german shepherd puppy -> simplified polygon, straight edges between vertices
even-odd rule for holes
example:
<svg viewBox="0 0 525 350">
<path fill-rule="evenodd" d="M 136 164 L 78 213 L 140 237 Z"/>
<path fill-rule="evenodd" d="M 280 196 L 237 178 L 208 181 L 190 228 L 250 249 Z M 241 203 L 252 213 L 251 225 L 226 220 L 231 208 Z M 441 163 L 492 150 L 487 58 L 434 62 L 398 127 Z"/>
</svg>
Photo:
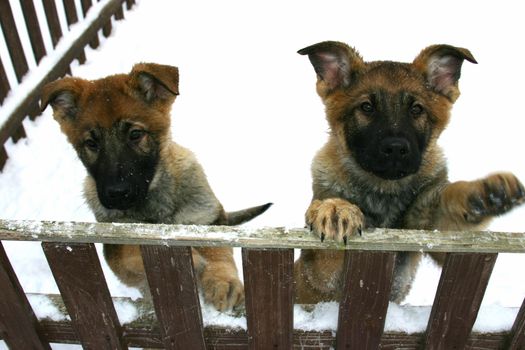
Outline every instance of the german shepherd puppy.
<svg viewBox="0 0 525 350">
<path fill-rule="evenodd" d="M 171 140 L 170 125 L 170 109 L 178 93 L 179 72 L 176 67 L 147 63 L 135 64 L 130 74 L 119 74 L 92 81 L 69 77 L 48 84 L 43 88 L 42 107 L 52 106 L 54 115 L 88 172 L 84 189 L 85 199 L 99 222 L 136 222 L 174 224 L 236 225 L 245 222 L 264 212 L 271 204 L 264 205 L 236 212 L 226 213 L 210 187 L 201 166 L 191 152 Z M 238 276 L 231 248 L 194 248 L 193 253 L 194 265 L 206 300 L 220 310 L 230 309 L 244 303 L 244 290 Z M 105 244 L 104 255 L 110 267 L 124 284 L 141 288 L 144 294 L 149 295 L 139 246 L 130 245 L 113 245 Z"/>
<path fill-rule="evenodd" d="M 390 228 L 456 230 L 479 230 L 484 228 L 494 216 L 502 214 L 525 201 L 524 187 L 515 176 L 509 173 L 499 173 L 474 181 L 448 182 L 445 158 L 436 141 L 448 123 L 450 110 L 459 95 L 458 82 L 463 61 L 477 63 L 469 50 L 448 45 L 436 45 L 425 48 L 411 63 L 385 61 L 365 62 L 356 50 L 343 43 L 327 41 L 302 49 L 297 53 L 308 56 L 317 74 L 317 91 L 325 106 L 330 132 L 328 141 L 315 157 L 312 164 L 313 199 L 306 213 L 306 223 L 321 240 L 329 239 L 346 243 L 347 237 L 358 234 L 365 228 Z M 315 303 L 320 301 L 339 300 L 342 283 L 342 266 L 344 253 L 339 251 L 303 250 L 295 266 L 296 298 L 298 303 Z M 398 253 L 391 295 L 391 301 L 401 302 L 409 292 L 421 254 L 417 253 Z M 443 264 L 444 254 L 432 254 L 439 264 Z"/>
</svg>

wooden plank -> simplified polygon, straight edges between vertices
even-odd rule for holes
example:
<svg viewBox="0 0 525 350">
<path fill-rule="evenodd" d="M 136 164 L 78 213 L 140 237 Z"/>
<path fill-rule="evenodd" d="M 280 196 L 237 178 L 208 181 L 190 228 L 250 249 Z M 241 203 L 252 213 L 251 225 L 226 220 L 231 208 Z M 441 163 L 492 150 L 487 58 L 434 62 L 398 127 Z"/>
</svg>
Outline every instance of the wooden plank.
<svg viewBox="0 0 525 350">
<path fill-rule="evenodd" d="M 145 246 L 141 246 L 144 265 L 153 302 L 160 327 L 163 343 L 166 349 L 193 349 L 197 350 L 206 348 L 203 335 L 203 327 L 195 274 L 193 268 L 191 247 Z"/>
<path fill-rule="evenodd" d="M 133 6 L 135 3 L 135 1 L 133 0 L 126 0 L 127 9 L 130 10 Z"/>
<path fill-rule="evenodd" d="M 84 17 L 85 17 L 87 13 L 92 6 L 92 0 L 81 0 L 81 5 Z M 98 32 L 97 32 L 93 34 L 89 43 L 90 47 L 94 49 L 98 48 L 100 44 L 98 36 Z M 103 22 L 107 24 L 107 21 Z"/>
<path fill-rule="evenodd" d="M 16 27 L 11 7 L 9 1 L 0 1 L 0 23 L 6 42 L 13 66 L 18 82 L 21 82 L 23 77 L 28 71 L 28 65 Z"/>
<path fill-rule="evenodd" d="M 0 335 L 11 349 L 51 349 L 50 344 L 42 337 L 42 330 L 36 317 L 29 303 L 10 263 L 1 242 L 0 243 Z"/>
<path fill-rule="evenodd" d="M 344 293 L 340 303 L 337 336 L 337 349 L 378 349 L 384 327 L 389 300 L 395 262 L 396 252 L 368 252 L 362 251 L 352 252 L 346 251 L 343 270 L 346 277 L 344 284 Z"/>
<path fill-rule="evenodd" d="M 473 254 L 451 253 L 446 257 L 427 328 L 425 343 L 427 349 L 463 349 L 466 344 L 479 310 L 488 281 L 497 258 L 497 254 Z"/>
<path fill-rule="evenodd" d="M 0 220 L 0 239 L 9 240 L 99 243 L 120 244 L 134 244 L 184 246 L 226 246 L 251 248 L 316 249 L 333 249 L 344 250 L 442 252 L 448 250 L 454 252 L 472 252 L 493 253 L 498 252 L 525 253 L 525 233 L 490 232 L 431 231 L 413 230 L 379 229 L 363 231 L 363 237 L 349 237 L 347 246 L 329 241 L 321 242 L 305 229 L 264 228 L 256 229 L 243 227 L 151 224 L 127 224 L 32 221 Z"/>
<path fill-rule="evenodd" d="M 124 18 L 124 12 L 122 7 L 121 5 L 115 14 L 115 19 L 118 20 L 123 20 Z"/>
<path fill-rule="evenodd" d="M 52 81 L 61 76 L 66 70 L 72 60 L 78 57 L 84 47 L 92 38 L 107 20 L 109 18 L 114 15 L 123 0 L 109 0 L 101 9 L 96 19 L 92 22 L 81 36 L 71 44 L 69 48 L 65 49 L 55 65 L 43 79 L 32 87 L 18 106 L 13 107 L 12 111 L 6 111 L 9 116 L 6 122 L 0 128 L 0 144 L 4 144 L 21 122 L 27 115 L 33 104 L 39 102 L 42 87 L 48 82 Z M 4 17 L 3 9 L 9 1 L 0 1 L 0 17 Z"/>
<path fill-rule="evenodd" d="M 511 337 L 509 342 L 508 349 L 511 350 L 525 349 L 525 298 L 511 330 Z"/>
<path fill-rule="evenodd" d="M 12 138 L 14 143 L 18 142 L 21 138 L 23 138 L 27 137 L 25 130 L 22 123 L 17 130 L 13 135 Z"/>
<path fill-rule="evenodd" d="M 28 34 L 31 44 L 34 57 L 37 65 L 46 54 L 46 50 L 44 44 L 40 26 L 38 20 L 33 2 L 34 1 L 20 1 L 20 5 L 23 13 Z"/>
<path fill-rule="evenodd" d="M 248 331 L 249 349 L 291 349 L 293 342 L 293 249 L 266 250 L 262 249 L 243 249 L 242 253 L 245 288 L 246 312 Z"/>
<path fill-rule="evenodd" d="M 111 35 L 112 27 L 112 23 L 110 19 L 103 27 L 102 29 L 102 33 L 106 38 L 110 36 Z"/>
<path fill-rule="evenodd" d="M 78 22 L 78 16 L 74 0 L 63 0 L 63 3 L 66 15 L 66 20 L 69 28 L 74 24 Z M 78 58 L 77 58 L 80 64 L 84 64 L 86 60 L 85 51 L 83 48 L 80 51 Z"/>
<path fill-rule="evenodd" d="M 43 242 L 42 246 L 52 272 L 62 296 L 76 332 L 84 348 L 89 349 L 128 349 L 122 339 L 122 331 L 102 270 L 94 244 L 81 244 L 47 243 Z"/>
<path fill-rule="evenodd" d="M 62 36 L 62 32 L 59 21 L 56 7 L 55 0 L 42 0 L 42 2 L 48 25 L 48 27 L 52 41 L 53 46 L 55 48 L 59 41 Z"/>
<path fill-rule="evenodd" d="M 6 162 L 7 162 L 8 156 L 6 151 L 4 145 L 0 145 L 0 172 L 2 171 L 4 167 Z"/>
<path fill-rule="evenodd" d="M 8 94 L 10 90 L 10 86 L 1 58 L 0 59 L 0 105 L 2 104 Z"/>
</svg>

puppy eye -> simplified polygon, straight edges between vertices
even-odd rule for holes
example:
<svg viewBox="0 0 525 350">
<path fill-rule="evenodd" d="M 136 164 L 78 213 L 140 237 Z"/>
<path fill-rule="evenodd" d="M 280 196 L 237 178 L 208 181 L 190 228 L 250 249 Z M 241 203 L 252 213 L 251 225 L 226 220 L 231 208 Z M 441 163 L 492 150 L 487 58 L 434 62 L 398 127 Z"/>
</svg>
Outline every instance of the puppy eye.
<svg viewBox="0 0 525 350">
<path fill-rule="evenodd" d="M 371 113 L 375 110 L 374 109 L 373 105 L 369 102 L 363 102 L 362 104 L 361 102 L 360 108 L 363 112 L 367 113 Z"/>
<path fill-rule="evenodd" d="M 141 140 L 144 136 L 146 132 L 144 130 L 140 129 L 133 129 L 129 134 L 129 140 L 132 142 L 137 142 Z"/>
<path fill-rule="evenodd" d="M 415 104 L 411 106 L 409 110 L 410 114 L 414 117 L 416 117 L 420 116 L 423 112 L 424 111 L 422 106 L 419 104 Z"/>
<path fill-rule="evenodd" d="M 84 145 L 90 150 L 94 152 L 97 152 L 99 147 L 98 148 L 98 143 L 92 139 L 88 139 L 84 141 Z"/>
</svg>

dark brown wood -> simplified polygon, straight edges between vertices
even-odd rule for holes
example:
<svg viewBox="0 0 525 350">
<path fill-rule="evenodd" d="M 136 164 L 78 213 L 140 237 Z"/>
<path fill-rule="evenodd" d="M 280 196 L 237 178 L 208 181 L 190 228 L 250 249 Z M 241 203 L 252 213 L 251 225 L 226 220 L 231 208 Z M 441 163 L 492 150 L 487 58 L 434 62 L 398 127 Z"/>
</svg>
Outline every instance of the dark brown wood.
<svg viewBox="0 0 525 350">
<path fill-rule="evenodd" d="M 64 9 L 66 14 L 66 20 L 69 28 L 74 24 L 78 22 L 78 16 L 74 0 L 63 0 Z M 81 64 L 85 63 L 86 59 L 85 53 L 84 49 L 81 49 L 79 55 L 77 58 L 80 64 Z"/>
<path fill-rule="evenodd" d="M 133 6 L 135 3 L 135 1 L 133 0 L 126 0 L 127 9 L 130 10 Z"/>
<path fill-rule="evenodd" d="M 115 14 L 115 19 L 118 20 L 123 20 L 124 18 L 124 12 L 122 7 L 121 5 Z"/>
<path fill-rule="evenodd" d="M 446 257 L 427 328 L 425 343 L 426 349 L 464 349 L 476 318 L 493 268 L 497 258 L 497 254 L 477 254 L 449 253 Z"/>
<path fill-rule="evenodd" d="M 193 270 L 192 251 L 190 247 L 146 246 L 141 246 L 145 270 L 161 332 L 163 343 L 166 349 L 205 349 L 202 320 L 195 275 Z"/>
<path fill-rule="evenodd" d="M 62 36 L 62 32 L 59 21 L 56 7 L 55 0 L 42 0 L 42 2 L 47 21 L 50 34 L 52 41 L 53 47 L 56 47 L 59 41 Z"/>
<path fill-rule="evenodd" d="M 352 252 L 346 251 L 345 256 L 344 271 L 346 276 L 343 294 L 339 309 L 339 315 L 337 335 L 337 349 L 375 349 L 379 348 L 387 311 L 394 269 L 396 253 L 392 252 L 374 252 L 360 251 Z"/>
<path fill-rule="evenodd" d="M 525 349 L 525 298 L 522 305 L 513 325 L 511 332 L 511 337 L 509 343 L 508 349 L 511 350 Z"/>
<path fill-rule="evenodd" d="M 6 122 L 0 128 L 0 144 L 4 144 L 6 140 L 10 138 L 21 122 L 28 114 L 34 104 L 38 104 L 42 88 L 46 83 L 56 79 L 62 75 L 68 67 L 71 61 L 77 57 L 86 45 L 108 19 L 112 16 L 121 4 L 121 0 L 110 0 L 99 15 L 90 25 L 79 39 L 72 44 L 72 45 L 57 62 L 56 64 L 49 72 L 25 97 L 20 104 L 9 116 Z M 8 1 L 0 1 L 0 18 L 5 16 L 3 10 Z"/>
<path fill-rule="evenodd" d="M 94 244 L 42 243 L 43 249 L 73 324 L 75 330 L 82 344 L 85 349 L 128 349 L 122 339 L 122 332 L 102 270 Z"/>
<path fill-rule="evenodd" d="M 81 5 L 84 17 L 85 17 L 87 13 L 92 6 L 92 0 L 81 0 Z M 98 48 L 100 44 L 98 36 L 98 32 L 97 32 L 92 35 L 91 40 L 89 43 L 90 47 L 94 49 Z M 107 21 L 105 21 L 103 25 L 101 27 L 107 23 Z"/>
<path fill-rule="evenodd" d="M 13 135 L 12 138 L 14 143 L 18 142 L 21 138 L 25 138 L 27 136 L 25 130 L 22 123 L 17 130 Z"/>
<path fill-rule="evenodd" d="M 258 249 L 247 249 L 243 248 L 242 253 L 245 287 L 246 312 L 249 340 L 249 349 L 291 349 L 293 342 L 293 249 L 274 249 L 270 250 Z"/>
<path fill-rule="evenodd" d="M 42 330 L 9 261 L 1 242 L 0 243 L 0 335 L 11 349 L 51 349 L 49 344 L 42 335 Z"/>
<path fill-rule="evenodd" d="M 46 51 L 43 40 L 40 27 L 33 2 L 34 1 L 20 1 L 20 5 L 23 13 L 28 34 L 31 44 L 34 57 L 36 62 L 39 63 L 42 58 L 46 55 Z"/>
<path fill-rule="evenodd" d="M 10 86 L 1 58 L 0 59 L 0 105 L 2 104 L 10 90 Z"/>
<path fill-rule="evenodd" d="M 7 162 L 8 156 L 6 151 L 4 145 L 0 145 L 0 172 L 2 171 L 4 167 L 6 162 Z"/>
<path fill-rule="evenodd" d="M 27 62 L 20 39 L 18 35 L 11 7 L 9 1 L 0 1 L 0 25 L 4 34 L 5 39 L 13 66 L 18 82 L 21 82 L 23 77 L 28 71 L 28 66 Z"/>
<path fill-rule="evenodd" d="M 110 19 L 103 27 L 102 30 L 103 35 L 107 38 L 108 37 L 111 35 L 112 27 L 112 23 Z"/>
</svg>

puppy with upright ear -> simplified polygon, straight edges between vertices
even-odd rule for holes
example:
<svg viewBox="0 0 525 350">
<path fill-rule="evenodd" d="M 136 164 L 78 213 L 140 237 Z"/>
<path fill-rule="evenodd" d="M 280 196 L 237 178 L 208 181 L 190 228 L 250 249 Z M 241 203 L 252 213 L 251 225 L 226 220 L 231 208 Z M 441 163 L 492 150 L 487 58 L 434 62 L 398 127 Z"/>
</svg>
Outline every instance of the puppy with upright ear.
<svg viewBox="0 0 525 350">
<path fill-rule="evenodd" d="M 136 222 L 174 224 L 233 225 L 240 224 L 262 214 L 271 204 L 267 204 L 234 212 L 225 212 L 209 185 L 203 170 L 191 151 L 172 141 L 170 131 L 171 107 L 179 93 L 179 70 L 175 67 L 150 63 L 135 64 L 129 74 L 116 74 L 95 81 L 69 77 L 47 84 L 42 91 L 42 107 L 52 106 L 54 115 L 88 172 L 84 188 L 84 195 L 97 220 L 101 222 Z M 239 279 L 231 248 L 195 248 L 193 252 L 194 264 L 205 299 L 219 310 L 225 310 L 242 305 L 244 298 L 244 289 Z M 105 244 L 104 249 L 105 258 L 113 271 L 124 283 L 141 288 L 145 295 L 149 295 L 139 246 L 129 245 L 115 245 Z"/>
<path fill-rule="evenodd" d="M 305 215 L 306 225 L 322 240 L 334 240 L 346 243 L 349 236 L 361 234 L 364 227 L 454 230 L 482 230 L 493 217 L 507 212 L 525 200 L 525 191 L 519 180 L 511 173 L 499 173 L 474 181 L 449 182 L 445 159 L 437 141 L 449 121 L 451 107 L 459 96 L 458 83 L 463 62 L 477 63 L 469 50 L 449 45 L 435 45 L 427 47 L 410 63 L 387 61 L 365 62 L 356 50 L 341 42 L 327 41 L 299 50 L 299 54 L 308 56 L 317 76 L 317 91 L 324 105 L 330 129 L 329 139 L 312 161 L 313 197 Z M 331 300 L 337 300 L 341 297 L 343 253 L 338 251 L 303 250 L 295 265 L 296 299 L 300 304 Z M 391 301 L 400 302 L 408 294 L 421 254 L 399 252 L 397 256 L 391 295 Z M 434 258 L 441 263 L 443 255 L 433 254 Z"/>
</svg>

